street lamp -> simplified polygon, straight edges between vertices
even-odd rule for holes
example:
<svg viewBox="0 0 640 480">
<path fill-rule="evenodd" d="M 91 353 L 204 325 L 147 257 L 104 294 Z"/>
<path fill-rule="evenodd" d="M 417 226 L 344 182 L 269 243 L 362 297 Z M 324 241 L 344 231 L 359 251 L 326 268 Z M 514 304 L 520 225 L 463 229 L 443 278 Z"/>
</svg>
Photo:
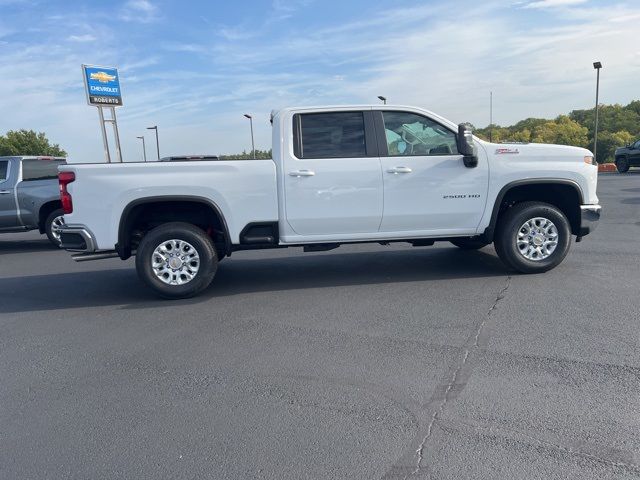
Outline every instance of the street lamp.
<svg viewBox="0 0 640 480">
<path fill-rule="evenodd" d="M 600 61 L 597 61 L 593 63 L 594 70 L 595 68 L 597 72 L 596 93 L 595 118 L 594 144 L 594 160 L 597 164 L 597 141 L 598 129 L 599 99 L 598 101 L 599 95 L 599 75 L 602 65 Z"/>
<path fill-rule="evenodd" d="M 158 129 L 157 125 L 152 127 L 147 127 L 147 129 L 151 130 L 155 130 L 156 141 L 157 149 L 157 159 L 160 160 L 159 144 L 158 133 Z"/>
<path fill-rule="evenodd" d="M 492 110 L 492 91 L 490 91 L 490 115 L 489 134 L 489 141 L 492 142 L 492 131 L 493 127 Z"/>
<path fill-rule="evenodd" d="M 383 102 L 384 105 L 385 103 L 385 106 L 387 102 L 387 98 L 383 96 L 378 96 L 377 98 Z"/>
<path fill-rule="evenodd" d="M 248 114 L 244 114 L 244 117 L 248 118 L 250 122 L 251 133 L 252 149 L 253 157 L 254 161 L 256 159 L 256 155 L 254 142 L 254 138 L 252 120 L 252 116 Z"/>
<path fill-rule="evenodd" d="M 146 149 L 145 140 L 144 136 L 139 136 L 135 137 L 142 140 L 143 152 L 144 161 L 145 163 L 147 162 Z"/>
</svg>

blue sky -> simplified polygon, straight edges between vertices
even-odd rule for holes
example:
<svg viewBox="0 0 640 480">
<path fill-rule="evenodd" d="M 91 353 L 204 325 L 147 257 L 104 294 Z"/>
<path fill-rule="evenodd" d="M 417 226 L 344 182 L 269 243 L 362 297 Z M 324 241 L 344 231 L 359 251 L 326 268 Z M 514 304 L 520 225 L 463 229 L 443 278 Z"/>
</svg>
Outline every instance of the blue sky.
<svg viewBox="0 0 640 480">
<path fill-rule="evenodd" d="M 408 1 L 342 0 L 208 1 L 132 0 L 105 2 L 34 0 L 0 0 L 0 132 L 22 128 L 42 130 L 69 152 L 71 161 L 103 161 L 96 109 L 86 105 L 80 67 L 82 63 L 119 66 L 125 105 L 118 112 L 124 160 L 140 160 L 141 150 L 137 135 L 147 135 L 150 156 L 155 154 L 146 126 L 159 124 L 161 154 L 198 153 L 231 153 L 250 149 L 249 128 L 243 113 L 254 114 L 257 148 L 270 148 L 269 111 L 285 106 L 363 103 L 377 103 L 377 95 L 388 96 L 390 103 L 416 105 L 433 110 L 456 122 L 469 121 L 479 126 L 487 125 L 489 90 L 494 92 L 494 122 L 507 125 L 528 116 L 547 117 L 593 105 L 595 76 L 591 64 L 595 59 L 603 62 L 601 102 L 622 104 L 640 97 L 640 1 L 550 0 L 496 1 Z"/>
</svg>

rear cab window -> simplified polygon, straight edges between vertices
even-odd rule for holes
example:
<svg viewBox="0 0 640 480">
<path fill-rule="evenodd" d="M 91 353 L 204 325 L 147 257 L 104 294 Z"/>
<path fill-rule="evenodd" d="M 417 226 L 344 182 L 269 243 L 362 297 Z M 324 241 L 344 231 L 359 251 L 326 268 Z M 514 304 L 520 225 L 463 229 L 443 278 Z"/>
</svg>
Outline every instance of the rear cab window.
<svg viewBox="0 0 640 480">
<path fill-rule="evenodd" d="M 22 161 L 22 181 L 29 181 L 44 180 L 53 179 L 57 179 L 58 175 L 58 166 L 66 164 L 65 160 L 31 159 L 26 159 Z"/>
<path fill-rule="evenodd" d="M 370 112 L 356 111 L 313 113 L 295 114 L 293 118 L 294 146 L 294 155 L 300 159 L 345 158 L 351 158 L 377 156 L 373 151 L 374 139 L 372 133 L 372 128 L 365 128 L 371 121 Z"/>
</svg>

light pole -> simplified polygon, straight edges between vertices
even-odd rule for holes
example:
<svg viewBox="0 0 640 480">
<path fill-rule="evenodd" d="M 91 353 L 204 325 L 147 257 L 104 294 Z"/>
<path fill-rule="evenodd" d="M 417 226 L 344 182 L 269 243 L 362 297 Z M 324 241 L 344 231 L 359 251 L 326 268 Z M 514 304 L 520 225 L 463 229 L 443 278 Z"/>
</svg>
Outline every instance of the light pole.
<svg viewBox="0 0 640 480">
<path fill-rule="evenodd" d="M 256 155 L 254 142 L 254 138 L 252 122 L 252 116 L 248 114 L 244 114 L 244 117 L 248 118 L 250 122 L 251 133 L 252 149 L 253 157 L 254 161 L 256 159 Z"/>
<path fill-rule="evenodd" d="M 157 149 L 157 159 L 160 160 L 159 144 L 158 133 L 158 129 L 157 125 L 152 127 L 147 127 L 147 129 L 151 130 L 155 130 L 156 141 Z"/>
<path fill-rule="evenodd" d="M 145 163 L 147 162 L 146 149 L 145 140 L 144 136 L 139 136 L 135 137 L 142 140 L 143 152 L 144 161 Z"/>
<path fill-rule="evenodd" d="M 489 135 L 489 141 L 492 142 L 492 128 L 493 124 L 492 115 L 492 91 L 490 91 L 490 116 Z"/>
<path fill-rule="evenodd" d="M 377 98 L 383 102 L 384 105 L 385 103 L 385 106 L 387 102 L 387 98 L 383 96 L 378 96 Z"/>
<path fill-rule="evenodd" d="M 599 97 L 599 75 L 602 65 L 600 61 L 597 61 L 593 63 L 594 70 L 595 68 L 597 72 L 596 93 L 595 118 L 594 143 L 594 162 L 598 163 L 597 162 L 597 139 L 598 131 Z"/>
</svg>

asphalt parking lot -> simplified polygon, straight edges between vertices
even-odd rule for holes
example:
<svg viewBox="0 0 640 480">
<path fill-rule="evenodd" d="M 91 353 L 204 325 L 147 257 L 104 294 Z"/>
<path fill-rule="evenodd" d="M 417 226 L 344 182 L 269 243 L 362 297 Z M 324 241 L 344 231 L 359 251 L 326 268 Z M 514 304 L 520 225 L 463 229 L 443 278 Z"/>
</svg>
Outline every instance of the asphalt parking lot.
<svg viewBox="0 0 640 480">
<path fill-rule="evenodd" d="M 465 252 L 444 243 L 429 247 L 359 245 L 324 253 L 304 253 L 299 249 L 238 253 L 221 263 L 216 279 L 205 295 L 186 301 L 157 301 L 138 281 L 131 261 L 111 260 L 77 263 L 36 234 L 0 235 L 0 479 L 70 478 L 361 479 L 389 478 L 586 479 L 640 478 L 640 203 L 640 172 L 600 176 L 598 191 L 605 212 L 597 232 L 575 245 L 562 266 L 543 275 L 527 276 L 507 273 L 490 246 L 478 252 Z"/>
</svg>

